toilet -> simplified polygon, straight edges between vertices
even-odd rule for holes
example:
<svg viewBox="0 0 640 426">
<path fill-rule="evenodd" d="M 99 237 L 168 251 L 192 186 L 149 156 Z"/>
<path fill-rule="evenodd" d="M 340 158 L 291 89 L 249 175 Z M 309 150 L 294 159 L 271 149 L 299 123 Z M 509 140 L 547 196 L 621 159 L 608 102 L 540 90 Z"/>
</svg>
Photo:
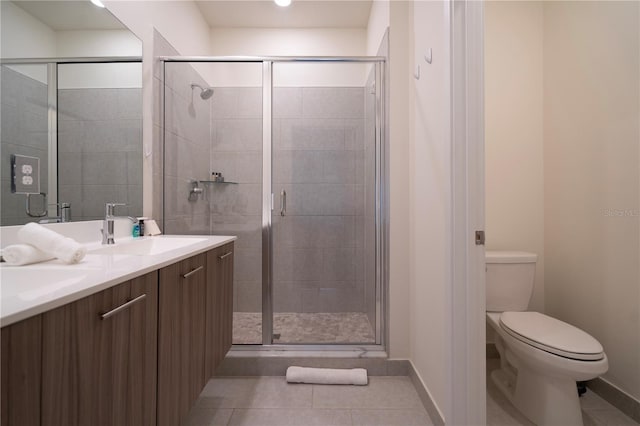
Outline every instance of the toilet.
<svg viewBox="0 0 640 426">
<path fill-rule="evenodd" d="M 491 379 L 512 404 L 531 421 L 539 426 L 582 426 L 583 422 L 576 382 L 594 379 L 608 370 L 608 360 L 600 343 L 590 335 L 574 326 L 540 313 L 526 311 L 533 289 L 537 255 L 532 253 L 509 251 L 486 251 L 486 299 L 487 321 L 494 333 L 495 344 L 500 356 L 500 368 L 492 372 Z"/>
</svg>

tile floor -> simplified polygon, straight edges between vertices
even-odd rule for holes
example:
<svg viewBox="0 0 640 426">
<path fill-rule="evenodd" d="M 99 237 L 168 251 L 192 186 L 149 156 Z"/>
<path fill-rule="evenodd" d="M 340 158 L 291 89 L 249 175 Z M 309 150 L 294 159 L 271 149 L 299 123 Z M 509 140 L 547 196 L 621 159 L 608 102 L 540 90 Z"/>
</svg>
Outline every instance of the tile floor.
<svg viewBox="0 0 640 426">
<path fill-rule="evenodd" d="M 343 312 L 339 313 L 274 313 L 274 334 L 279 334 L 279 338 L 274 339 L 274 343 L 351 343 L 358 344 L 375 342 L 373 329 L 365 313 L 357 312 Z M 260 344 L 262 340 L 262 313 L 234 312 L 233 344 Z"/>
<path fill-rule="evenodd" d="M 345 426 L 349 425 L 376 426 L 428 426 L 433 424 L 424 408 L 410 379 L 403 376 L 392 377 L 370 377 L 368 386 L 311 385 L 303 384 L 287 384 L 284 377 L 233 377 L 215 378 L 208 383 L 190 413 L 186 422 L 187 426 L 216 426 L 220 425 L 249 426 Z"/>
<path fill-rule="evenodd" d="M 499 359 L 487 359 L 487 426 L 535 426 L 513 407 L 507 399 L 493 383 L 490 377 L 490 372 L 494 369 L 499 368 Z M 582 410 L 584 426 L 637 426 L 640 425 L 632 419 L 628 417 L 593 392 L 589 390 L 580 398 Z"/>
</svg>

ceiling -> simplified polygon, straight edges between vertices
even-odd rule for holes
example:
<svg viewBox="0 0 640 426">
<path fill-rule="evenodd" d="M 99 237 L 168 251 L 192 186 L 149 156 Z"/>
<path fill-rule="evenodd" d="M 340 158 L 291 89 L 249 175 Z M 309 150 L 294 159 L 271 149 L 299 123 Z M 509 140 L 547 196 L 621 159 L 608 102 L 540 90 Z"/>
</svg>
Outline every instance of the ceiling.
<svg viewBox="0 0 640 426">
<path fill-rule="evenodd" d="M 366 28 L 373 0 L 292 0 L 291 6 L 283 8 L 278 6 L 271 0 L 206 0 L 195 2 L 206 20 L 211 27 L 295 28 Z M 89 0 L 80 1 L 76 0 L 67 1 L 45 0 L 36 1 L 28 0 L 13 0 L 15 4 L 51 28 L 56 31 L 72 30 L 111 29 L 125 29 L 123 25 L 105 9 L 99 8 L 91 4 Z"/>
<path fill-rule="evenodd" d="M 295 28 L 366 28 L 372 3 L 372 0 L 292 0 L 292 4 L 288 7 L 280 7 L 270 0 L 255 1 L 251 0 L 211 0 L 209 1 L 195 1 L 201 12 L 211 27 Z"/>
<path fill-rule="evenodd" d="M 105 9 L 97 7 L 90 3 L 89 0 L 81 1 L 76 0 L 72 1 L 13 1 L 13 3 L 27 12 L 51 28 L 55 31 L 76 30 L 102 30 L 125 29 L 127 28 Z"/>
</svg>

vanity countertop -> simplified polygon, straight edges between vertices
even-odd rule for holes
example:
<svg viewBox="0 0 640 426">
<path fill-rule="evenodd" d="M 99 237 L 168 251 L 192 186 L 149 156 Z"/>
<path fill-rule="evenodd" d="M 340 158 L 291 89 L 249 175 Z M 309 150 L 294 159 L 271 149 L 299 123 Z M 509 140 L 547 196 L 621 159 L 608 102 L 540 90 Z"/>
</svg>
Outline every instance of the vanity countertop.
<svg viewBox="0 0 640 426">
<path fill-rule="evenodd" d="M 23 266 L 11 266 L 3 263 L 0 267 L 0 327 L 5 326 L 80 299 L 110 287 L 228 243 L 238 239 L 232 236 L 186 235 L 166 235 L 161 236 L 124 239 L 113 246 L 102 246 L 98 244 L 86 244 L 87 254 L 79 264 L 67 265 L 58 260 Z"/>
</svg>

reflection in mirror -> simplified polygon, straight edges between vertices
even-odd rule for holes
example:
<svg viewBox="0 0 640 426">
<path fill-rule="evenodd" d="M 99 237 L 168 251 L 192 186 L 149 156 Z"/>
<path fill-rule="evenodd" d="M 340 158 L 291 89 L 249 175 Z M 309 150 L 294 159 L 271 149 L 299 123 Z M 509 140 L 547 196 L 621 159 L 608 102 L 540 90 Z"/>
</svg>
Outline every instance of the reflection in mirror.
<svg viewBox="0 0 640 426">
<path fill-rule="evenodd" d="M 105 9 L 98 8 L 87 1 L 1 1 L 1 64 L 0 71 L 1 121 L 0 138 L 1 200 L 0 225 L 15 225 L 33 221 L 90 220 L 103 218 L 105 202 L 127 203 L 118 213 L 136 216 L 142 215 L 142 157 L 141 42 Z M 47 196 L 31 195 L 31 215 L 27 213 L 26 194 L 11 194 L 11 154 L 40 157 L 41 192 Z M 36 217 L 43 211 L 47 211 L 46 217 Z"/>
</svg>

